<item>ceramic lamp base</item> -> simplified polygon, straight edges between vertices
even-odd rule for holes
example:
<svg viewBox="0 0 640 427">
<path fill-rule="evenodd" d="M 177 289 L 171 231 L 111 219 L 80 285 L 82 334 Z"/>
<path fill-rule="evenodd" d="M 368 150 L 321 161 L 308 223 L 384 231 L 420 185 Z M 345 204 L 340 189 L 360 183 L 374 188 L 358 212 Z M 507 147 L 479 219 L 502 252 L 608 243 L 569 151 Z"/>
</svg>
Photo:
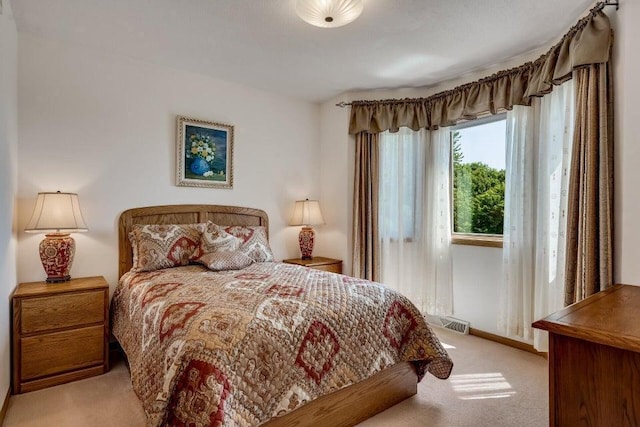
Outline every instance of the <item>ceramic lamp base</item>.
<svg viewBox="0 0 640 427">
<path fill-rule="evenodd" d="M 43 267 L 47 275 L 46 283 L 62 282 L 70 280 L 70 270 L 73 260 L 75 252 L 75 241 L 68 234 L 60 233 L 45 234 L 45 239 L 42 240 L 39 247 L 40 256 Z"/>
<path fill-rule="evenodd" d="M 314 241 L 315 233 L 313 228 L 304 226 L 301 230 L 299 234 L 299 243 L 301 254 L 301 259 L 311 259 L 314 245 Z"/>
</svg>

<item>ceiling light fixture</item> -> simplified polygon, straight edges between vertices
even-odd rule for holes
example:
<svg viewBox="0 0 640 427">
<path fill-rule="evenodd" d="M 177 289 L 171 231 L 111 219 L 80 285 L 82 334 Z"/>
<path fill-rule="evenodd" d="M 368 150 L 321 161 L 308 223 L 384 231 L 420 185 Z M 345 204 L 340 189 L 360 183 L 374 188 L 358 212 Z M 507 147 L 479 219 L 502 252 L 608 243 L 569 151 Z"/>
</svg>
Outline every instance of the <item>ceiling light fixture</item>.
<svg viewBox="0 0 640 427">
<path fill-rule="evenodd" d="M 359 17 L 363 10 L 363 0 L 296 0 L 296 12 L 303 20 L 312 25 L 324 28 L 331 28 L 343 26 L 353 21 Z"/>
</svg>

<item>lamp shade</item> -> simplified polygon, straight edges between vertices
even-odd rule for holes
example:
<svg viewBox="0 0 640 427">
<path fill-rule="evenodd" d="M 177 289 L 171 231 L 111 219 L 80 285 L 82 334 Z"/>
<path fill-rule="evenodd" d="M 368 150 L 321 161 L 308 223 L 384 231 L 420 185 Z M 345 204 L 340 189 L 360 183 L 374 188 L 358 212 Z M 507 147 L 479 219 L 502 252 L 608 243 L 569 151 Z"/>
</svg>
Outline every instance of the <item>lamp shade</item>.
<svg viewBox="0 0 640 427">
<path fill-rule="evenodd" d="M 79 204 L 78 195 L 74 193 L 64 193 L 59 192 L 44 192 L 38 193 L 36 204 L 31 218 L 25 229 L 26 232 L 39 233 L 60 233 L 83 232 L 88 230 L 82 215 Z"/>
<path fill-rule="evenodd" d="M 359 17 L 363 10 L 363 0 L 296 0 L 296 12 L 303 20 L 312 25 L 324 28 L 330 28 L 343 26 L 353 21 Z"/>
<path fill-rule="evenodd" d="M 288 224 L 294 226 L 303 225 L 307 226 L 312 225 L 319 225 L 325 223 L 320 209 L 319 202 L 316 200 L 311 200 L 308 199 L 295 202 L 294 211 Z"/>
</svg>

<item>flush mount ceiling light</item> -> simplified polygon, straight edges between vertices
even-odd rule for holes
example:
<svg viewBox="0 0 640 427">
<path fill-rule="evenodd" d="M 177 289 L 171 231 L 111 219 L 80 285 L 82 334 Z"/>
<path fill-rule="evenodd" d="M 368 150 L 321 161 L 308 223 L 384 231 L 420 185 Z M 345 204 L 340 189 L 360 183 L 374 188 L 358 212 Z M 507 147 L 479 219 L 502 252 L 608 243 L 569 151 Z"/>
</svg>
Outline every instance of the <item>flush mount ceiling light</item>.
<svg viewBox="0 0 640 427">
<path fill-rule="evenodd" d="M 347 24 L 353 21 L 359 17 L 363 10 L 363 0 L 296 0 L 296 12 L 303 20 L 312 25 L 325 28 L 339 27 Z"/>
</svg>

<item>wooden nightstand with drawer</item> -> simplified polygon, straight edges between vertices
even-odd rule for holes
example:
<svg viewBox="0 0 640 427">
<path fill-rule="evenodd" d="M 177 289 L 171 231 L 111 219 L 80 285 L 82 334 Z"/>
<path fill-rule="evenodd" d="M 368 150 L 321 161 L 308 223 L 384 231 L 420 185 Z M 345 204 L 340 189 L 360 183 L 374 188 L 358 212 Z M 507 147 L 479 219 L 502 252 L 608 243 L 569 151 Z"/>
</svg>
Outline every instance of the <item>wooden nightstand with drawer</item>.
<svg viewBox="0 0 640 427">
<path fill-rule="evenodd" d="M 64 283 L 35 282 L 19 284 L 13 295 L 13 392 L 17 394 L 36 390 L 104 373 L 108 370 L 108 353 L 109 285 L 103 277 L 76 278 Z"/>
<path fill-rule="evenodd" d="M 342 274 L 342 261 L 337 259 L 328 258 L 322 257 L 314 257 L 310 259 L 303 259 L 299 258 L 282 260 L 285 263 L 294 264 L 311 268 L 318 270 L 327 271 Z"/>
</svg>

